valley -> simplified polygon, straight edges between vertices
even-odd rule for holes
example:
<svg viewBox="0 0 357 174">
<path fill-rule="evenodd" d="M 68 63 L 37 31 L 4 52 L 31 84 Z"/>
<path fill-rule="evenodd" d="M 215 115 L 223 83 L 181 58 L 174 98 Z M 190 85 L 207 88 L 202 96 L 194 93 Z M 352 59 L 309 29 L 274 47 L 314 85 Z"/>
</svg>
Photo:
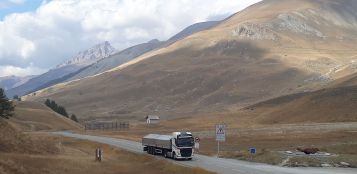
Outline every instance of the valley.
<svg viewBox="0 0 357 174">
<path fill-rule="evenodd" d="M 194 23 L 165 39 L 154 39 L 117 50 L 107 41 L 86 49 L 41 75 L 21 77 L 13 76 L 0 77 L 0 84 L 9 98 L 15 107 L 14 114 L 7 119 L 0 114 L 0 173 L 141 173 L 266 173 L 315 173 L 355 173 L 357 166 L 357 72 L 357 1 L 353 0 L 262 0 L 221 20 L 210 18 L 206 21 Z M 191 139 L 198 137 L 199 147 L 194 149 L 194 156 L 188 156 L 192 161 L 166 159 L 162 156 L 169 154 L 175 159 L 176 152 L 173 147 L 182 148 L 177 145 L 179 137 L 171 136 L 174 132 L 179 133 L 190 132 Z M 157 146 L 144 155 L 142 139 L 147 134 L 164 134 L 171 149 Z M 216 143 L 216 124 L 224 124 L 225 142 Z M 104 159 L 101 163 L 94 161 L 94 150 L 99 147 L 104 149 Z M 149 34 L 131 27 L 130 34 Z M 101 39 L 117 36 L 112 33 L 101 34 Z M 317 153 L 308 154 L 304 151 L 316 149 Z M 66 114 L 61 115 L 57 110 L 62 109 Z M 89 124 L 94 125 L 92 130 L 87 128 Z M 75 119 L 70 119 L 70 114 L 75 114 Z M 5 96 L 0 102 L 6 103 Z M 4 104 L 3 110 L 10 108 Z M 125 129 L 120 125 L 125 123 Z"/>
</svg>

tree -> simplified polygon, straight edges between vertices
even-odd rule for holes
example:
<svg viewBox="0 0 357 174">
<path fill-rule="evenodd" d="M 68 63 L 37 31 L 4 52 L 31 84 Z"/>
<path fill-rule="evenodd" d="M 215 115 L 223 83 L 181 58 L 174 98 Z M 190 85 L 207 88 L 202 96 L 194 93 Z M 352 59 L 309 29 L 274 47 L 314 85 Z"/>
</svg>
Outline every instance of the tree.
<svg viewBox="0 0 357 174">
<path fill-rule="evenodd" d="M 55 101 L 51 101 L 50 104 L 50 106 L 49 106 L 52 110 L 57 111 L 58 111 L 58 106 Z"/>
<path fill-rule="evenodd" d="M 64 107 L 59 105 L 54 101 L 49 100 L 51 99 L 46 99 L 45 104 L 47 106 L 57 113 L 68 118 L 69 118 L 69 115 Z"/>
<path fill-rule="evenodd" d="M 3 89 L 1 87 L 0 90 L 0 117 L 3 118 L 8 119 L 13 116 L 14 108 L 14 106 L 12 102 L 8 100 L 8 99 L 5 94 Z"/>
<path fill-rule="evenodd" d="M 74 122 L 78 122 L 78 120 L 75 114 L 72 114 L 71 116 L 71 120 L 76 121 Z"/>
<path fill-rule="evenodd" d="M 51 101 L 48 99 L 46 99 L 45 104 L 47 107 L 50 107 Z"/>
<path fill-rule="evenodd" d="M 68 118 L 69 116 L 65 108 L 61 106 L 56 107 L 58 108 L 57 111 L 58 113 Z"/>
</svg>

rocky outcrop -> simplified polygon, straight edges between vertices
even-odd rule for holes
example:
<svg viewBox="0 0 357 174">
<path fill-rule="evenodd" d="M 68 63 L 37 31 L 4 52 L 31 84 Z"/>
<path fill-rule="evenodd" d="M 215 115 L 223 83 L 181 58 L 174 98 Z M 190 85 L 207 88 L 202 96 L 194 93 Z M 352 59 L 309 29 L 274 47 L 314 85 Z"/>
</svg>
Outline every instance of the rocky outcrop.
<svg viewBox="0 0 357 174">
<path fill-rule="evenodd" d="M 277 40 L 278 38 L 278 36 L 272 31 L 270 26 L 268 25 L 264 25 L 251 23 L 247 22 L 247 23 L 240 24 L 232 31 L 232 35 L 236 37 L 243 38 L 245 38 L 253 40 L 264 40 L 262 39 L 271 40 Z"/>
<path fill-rule="evenodd" d="M 318 37 L 323 37 L 323 33 L 309 25 L 303 20 L 296 16 L 291 14 L 280 14 L 273 22 L 274 28 L 281 31 L 288 31 L 296 33 L 301 33 L 305 35 L 317 36 Z"/>
</svg>

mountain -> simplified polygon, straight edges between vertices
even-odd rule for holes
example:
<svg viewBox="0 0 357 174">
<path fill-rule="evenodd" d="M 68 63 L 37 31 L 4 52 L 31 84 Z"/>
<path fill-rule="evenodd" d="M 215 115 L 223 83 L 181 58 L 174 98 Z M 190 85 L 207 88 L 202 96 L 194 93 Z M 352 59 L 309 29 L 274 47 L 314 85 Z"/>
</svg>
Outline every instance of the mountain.
<svg viewBox="0 0 357 174">
<path fill-rule="evenodd" d="M 68 78 L 62 80 L 61 82 L 79 79 L 98 74 L 109 70 L 120 65 L 133 59 L 143 54 L 159 47 L 164 43 L 157 40 L 153 40 L 146 43 L 141 44 L 133 46 L 108 57 L 100 60 L 80 70 L 74 75 Z"/>
<path fill-rule="evenodd" d="M 103 42 L 105 43 L 98 44 L 89 49 L 82 52 L 80 52 L 75 56 L 69 60 L 61 64 L 56 67 L 57 69 L 63 67 L 72 65 L 81 66 L 87 66 L 96 62 L 111 55 L 115 52 L 115 48 L 112 47 L 108 41 Z"/>
<path fill-rule="evenodd" d="M 107 41 L 101 44 L 96 45 L 89 49 L 79 53 L 68 61 L 58 65 L 53 69 L 29 83 L 12 90 L 7 91 L 7 95 L 23 95 L 35 91 L 60 83 L 68 81 L 75 80 L 99 74 L 109 70 L 129 61 L 143 54 L 153 50 L 175 42 L 176 41 L 197 32 L 208 29 L 219 23 L 215 21 L 210 21 L 208 22 L 203 22 L 191 25 L 173 37 L 166 41 L 159 41 L 155 39 L 143 44 L 136 45 L 114 54 L 115 49 Z"/>
<path fill-rule="evenodd" d="M 99 74 L 114 68 L 135 58 L 143 54 L 156 49 L 166 46 L 191 35 L 197 32 L 205 30 L 210 28 L 219 23 L 220 22 L 214 21 L 210 21 L 204 22 L 194 24 L 186 28 L 166 41 L 160 41 L 156 39 L 150 41 L 146 43 L 139 44 L 126 49 L 108 57 L 100 60 L 89 66 L 83 69 L 79 72 L 72 76 L 66 79 L 60 79 L 60 82 L 69 81 L 83 78 L 94 75 Z M 53 83 L 55 84 L 59 82 Z"/>
<path fill-rule="evenodd" d="M 187 37 L 195 33 L 209 29 L 213 27 L 218 24 L 219 24 L 220 21 L 208 21 L 206 22 L 202 22 L 191 25 L 187 27 L 183 30 L 166 41 L 166 44 L 170 44 Z"/>
<path fill-rule="evenodd" d="M 6 76 L 4 77 L 0 77 L 0 87 L 4 89 L 5 90 L 11 89 L 21 85 L 25 83 L 32 78 L 36 76 L 26 76 L 22 77 L 16 76 Z"/>
<path fill-rule="evenodd" d="M 342 78 L 356 71 L 355 61 L 357 52 L 355 45 L 357 41 L 357 15 L 354 11 L 357 1 L 351 0 L 334 1 L 330 0 L 264 0 L 235 14 L 209 29 L 194 34 L 170 44 L 144 54 L 105 73 L 93 77 L 61 84 L 36 92 L 36 95 L 28 95 L 26 100 L 42 100 L 49 98 L 58 101 L 72 111 L 76 112 L 83 119 L 89 119 L 99 117 L 130 119 L 142 119 L 143 115 L 152 114 L 162 115 L 163 119 L 193 115 L 197 113 L 203 113 L 236 112 L 247 106 L 278 97 L 291 94 L 318 90 L 326 87 L 335 80 Z"/>
<path fill-rule="evenodd" d="M 36 77 L 31 79 L 25 83 L 12 89 L 7 90 L 6 93 L 9 96 L 17 95 L 21 96 L 26 94 L 52 85 L 51 81 L 61 78 L 69 74 L 76 72 L 84 67 L 89 65 L 114 53 L 115 50 L 107 41 L 103 43 L 98 44 L 87 50 L 80 52 L 69 60 L 59 65 L 45 73 Z"/>
</svg>

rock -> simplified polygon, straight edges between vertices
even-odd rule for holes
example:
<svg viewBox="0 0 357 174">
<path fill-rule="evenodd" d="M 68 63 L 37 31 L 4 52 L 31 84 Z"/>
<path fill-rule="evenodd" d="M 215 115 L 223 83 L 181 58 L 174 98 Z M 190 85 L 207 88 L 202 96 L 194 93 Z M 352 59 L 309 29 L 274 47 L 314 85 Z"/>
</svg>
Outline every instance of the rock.
<svg viewBox="0 0 357 174">
<path fill-rule="evenodd" d="M 232 31 L 232 35 L 235 36 L 242 38 L 247 38 L 253 40 L 277 40 L 278 38 L 276 34 L 271 30 L 271 26 L 267 25 L 256 24 L 247 22 L 247 23 L 240 24 Z"/>
<path fill-rule="evenodd" d="M 340 162 L 341 165 L 346 167 L 350 166 L 350 164 L 346 162 Z"/>
<path fill-rule="evenodd" d="M 332 165 L 326 163 L 324 163 L 320 165 L 322 166 L 320 167 L 332 167 Z"/>
<path fill-rule="evenodd" d="M 297 148 L 298 151 L 303 152 L 306 154 L 315 154 L 320 151 L 319 150 L 318 148 L 317 148 Z"/>
</svg>

